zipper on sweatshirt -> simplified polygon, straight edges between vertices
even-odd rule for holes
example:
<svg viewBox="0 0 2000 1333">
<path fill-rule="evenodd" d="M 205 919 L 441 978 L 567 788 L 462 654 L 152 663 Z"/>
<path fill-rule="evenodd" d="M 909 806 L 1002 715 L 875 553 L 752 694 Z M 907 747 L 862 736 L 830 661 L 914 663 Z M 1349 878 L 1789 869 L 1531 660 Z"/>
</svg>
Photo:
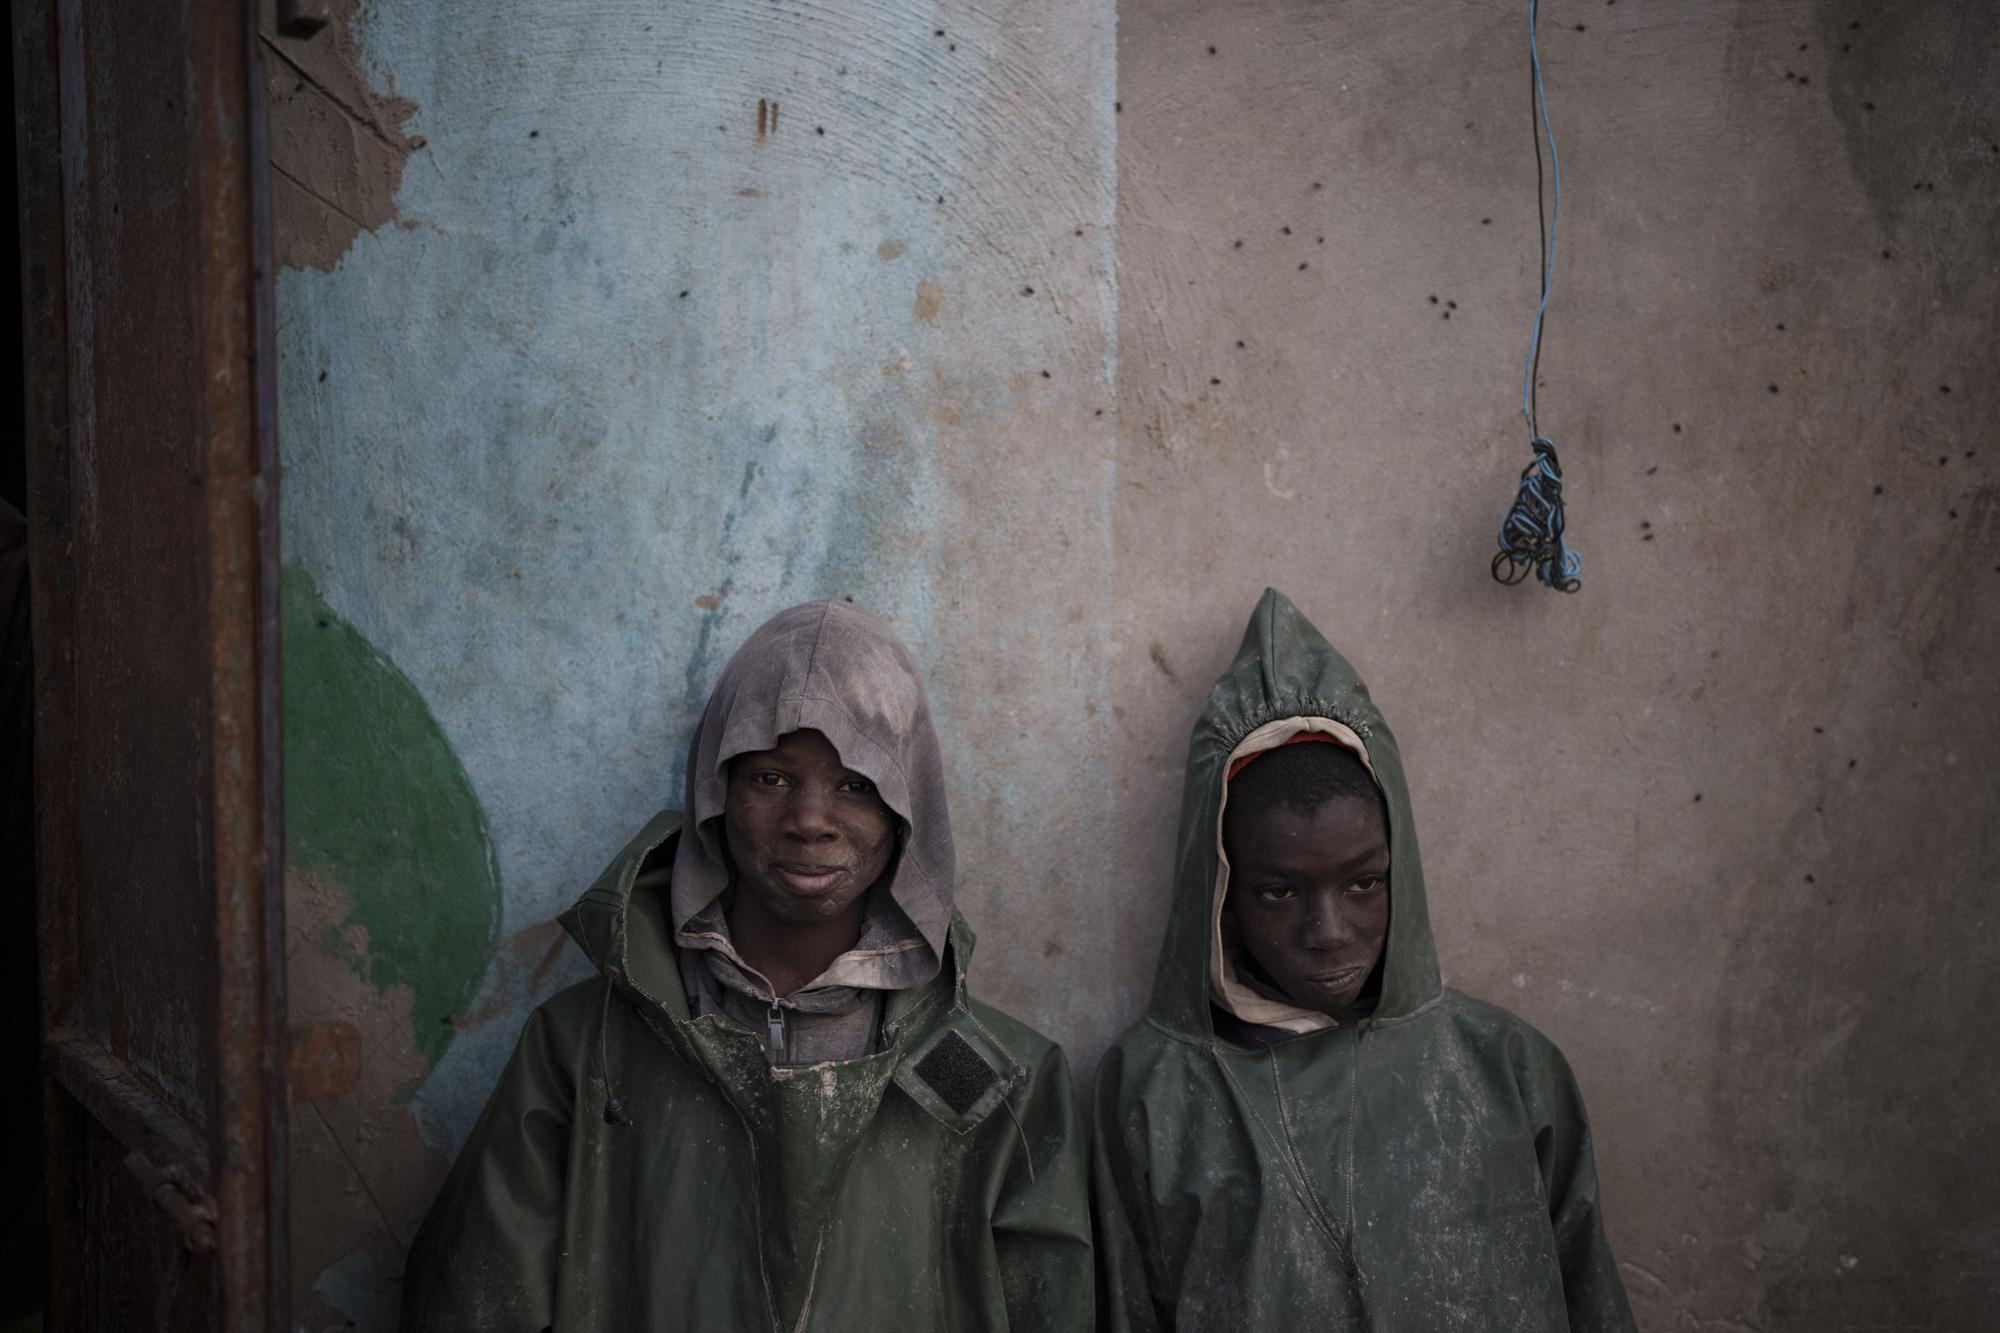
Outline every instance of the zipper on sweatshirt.
<svg viewBox="0 0 2000 1333">
<path fill-rule="evenodd" d="M 769 1061 L 774 1064 L 788 1063 L 788 1041 L 786 1023 L 783 1010 L 774 997 L 767 1012 L 767 1048 Z"/>
</svg>

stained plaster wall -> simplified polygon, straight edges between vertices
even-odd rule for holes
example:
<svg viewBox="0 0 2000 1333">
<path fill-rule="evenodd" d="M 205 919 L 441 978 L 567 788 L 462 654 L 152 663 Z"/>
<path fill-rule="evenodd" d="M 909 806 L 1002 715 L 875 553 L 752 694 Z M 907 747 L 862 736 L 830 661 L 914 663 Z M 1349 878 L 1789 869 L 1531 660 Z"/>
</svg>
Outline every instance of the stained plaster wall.
<svg viewBox="0 0 2000 1333">
<path fill-rule="evenodd" d="M 347 8 L 314 44 L 271 39 L 285 483 L 295 1289 L 301 1327 L 391 1328 L 401 1251 L 530 1006 L 578 974 L 552 919 L 645 814 L 678 798 L 683 740 L 721 661 L 765 614 L 804 597 L 850 595 L 890 617 L 931 672 L 984 993 L 1065 1040 L 1082 1071 L 1145 1003 L 1187 725 L 1264 583 L 1285 587 L 1370 677 L 1408 752 L 1447 977 L 1536 1021 L 1569 1052 L 1594 1110 L 1609 1226 L 1645 1329 L 1971 1328 L 1995 1301 L 2000 1189 L 1975 1147 L 1996 1087 L 1993 907 L 2000 491 L 1993 483 L 2000 19 L 1978 3 L 1544 4 L 1545 52 L 1567 179 L 1559 291 L 1544 365 L 1544 420 L 1567 460 L 1583 593 L 1496 589 L 1483 572 L 1493 528 L 1525 449 L 1517 404 L 1535 231 L 1521 16 L 1514 6 L 1243 3 L 726 4 Z"/>
</svg>

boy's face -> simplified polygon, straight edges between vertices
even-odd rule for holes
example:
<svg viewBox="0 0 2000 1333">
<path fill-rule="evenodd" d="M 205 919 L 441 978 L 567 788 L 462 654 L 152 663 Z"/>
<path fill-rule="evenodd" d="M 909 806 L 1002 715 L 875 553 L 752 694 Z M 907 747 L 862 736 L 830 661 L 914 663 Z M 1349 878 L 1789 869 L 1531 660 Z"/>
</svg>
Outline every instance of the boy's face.
<svg viewBox="0 0 2000 1333">
<path fill-rule="evenodd" d="M 1269 980 L 1295 1005 L 1339 1018 L 1349 1014 L 1383 952 L 1389 921 L 1389 842 L 1381 802 L 1337 796 L 1306 813 L 1276 805 L 1229 811 L 1227 851 L 1231 869 L 1224 910 L 1232 914 L 1241 944 Z"/>
<path fill-rule="evenodd" d="M 844 766 L 836 748 L 819 731 L 803 730 L 785 733 L 771 750 L 740 754 L 731 761 L 725 808 L 725 834 L 738 888 L 752 895 L 773 918 L 796 924 L 809 924 L 837 917 L 854 905 L 886 869 L 893 854 L 898 820 L 868 779 Z"/>
</svg>

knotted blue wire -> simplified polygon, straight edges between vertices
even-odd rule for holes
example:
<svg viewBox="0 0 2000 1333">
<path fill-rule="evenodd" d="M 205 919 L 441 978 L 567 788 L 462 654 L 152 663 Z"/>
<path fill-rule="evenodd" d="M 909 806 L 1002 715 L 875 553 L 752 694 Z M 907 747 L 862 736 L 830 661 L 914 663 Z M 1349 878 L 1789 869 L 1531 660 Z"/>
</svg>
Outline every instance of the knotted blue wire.
<svg viewBox="0 0 2000 1333">
<path fill-rule="evenodd" d="M 1531 344 L 1524 381 L 1523 411 L 1535 457 L 1522 472 L 1515 499 L 1499 528 L 1499 550 L 1492 563 L 1492 577 L 1506 585 L 1518 584 L 1532 569 L 1543 584 L 1561 592 L 1575 592 L 1580 585 L 1580 557 L 1565 545 L 1561 469 L 1553 442 L 1538 431 L 1536 382 L 1540 347 L 1552 285 L 1560 216 L 1560 164 L 1548 108 L 1536 34 L 1539 0 L 1528 0 L 1528 23 L 1535 112 L 1540 116 L 1536 140 L 1538 216 L 1541 211 L 1541 139 L 1547 138 L 1553 185 L 1553 205 L 1540 236 L 1542 249 L 1540 297 L 1531 328 Z"/>
<path fill-rule="evenodd" d="M 1514 503 L 1502 523 L 1499 536 L 1500 550 L 1493 559 L 1492 577 L 1508 586 L 1522 581 L 1531 568 L 1543 584 L 1562 592 L 1575 592 L 1579 585 L 1580 557 L 1568 549 L 1564 537 L 1561 468 L 1552 442 L 1538 435 L 1532 442 L 1536 457 L 1522 473 Z"/>
</svg>

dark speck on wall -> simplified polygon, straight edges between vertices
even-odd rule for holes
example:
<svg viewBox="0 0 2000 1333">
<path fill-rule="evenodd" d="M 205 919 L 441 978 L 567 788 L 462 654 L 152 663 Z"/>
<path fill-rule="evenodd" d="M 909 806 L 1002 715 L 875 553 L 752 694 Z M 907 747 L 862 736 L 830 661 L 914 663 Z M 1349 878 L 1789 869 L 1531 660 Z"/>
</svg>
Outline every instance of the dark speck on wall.
<svg viewBox="0 0 2000 1333">
<path fill-rule="evenodd" d="M 1671 424 L 1673 433 L 1678 434 L 1682 433 L 1683 429 L 1681 423 L 1677 422 Z"/>
<path fill-rule="evenodd" d="M 537 130 L 531 130 L 528 135 L 531 139 L 540 137 L 538 128 Z"/>
<path fill-rule="evenodd" d="M 1939 392 L 1948 396 L 1951 392 L 1951 387 L 1947 384 L 1939 384 Z"/>
<path fill-rule="evenodd" d="M 1779 393 L 1779 387 L 1774 383 L 1766 386 L 1769 393 L 1774 395 Z"/>
<path fill-rule="evenodd" d="M 1646 468 L 1645 475 L 1650 476 L 1655 475 L 1658 470 L 1658 465 L 1653 465 Z"/>
<path fill-rule="evenodd" d="M 1210 377 L 1209 382 L 1210 386 L 1218 386 L 1223 382 L 1217 377 Z"/>
<path fill-rule="evenodd" d="M 1051 371 L 1044 369 L 1040 371 L 1041 378 L 1048 379 L 1052 378 Z"/>
<path fill-rule="evenodd" d="M 678 294 L 679 298 L 683 299 L 687 298 L 690 294 L 689 290 L 683 289 Z"/>
<path fill-rule="evenodd" d="M 1206 48 L 1208 55 L 1213 56 L 1217 54 L 1217 48 L 1212 45 Z"/>
<path fill-rule="evenodd" d="M 1299 271 L 1305 271 L 1309 266 L 1307 262 L 1301 262 L 1298 266 Z"/>
</svg>

